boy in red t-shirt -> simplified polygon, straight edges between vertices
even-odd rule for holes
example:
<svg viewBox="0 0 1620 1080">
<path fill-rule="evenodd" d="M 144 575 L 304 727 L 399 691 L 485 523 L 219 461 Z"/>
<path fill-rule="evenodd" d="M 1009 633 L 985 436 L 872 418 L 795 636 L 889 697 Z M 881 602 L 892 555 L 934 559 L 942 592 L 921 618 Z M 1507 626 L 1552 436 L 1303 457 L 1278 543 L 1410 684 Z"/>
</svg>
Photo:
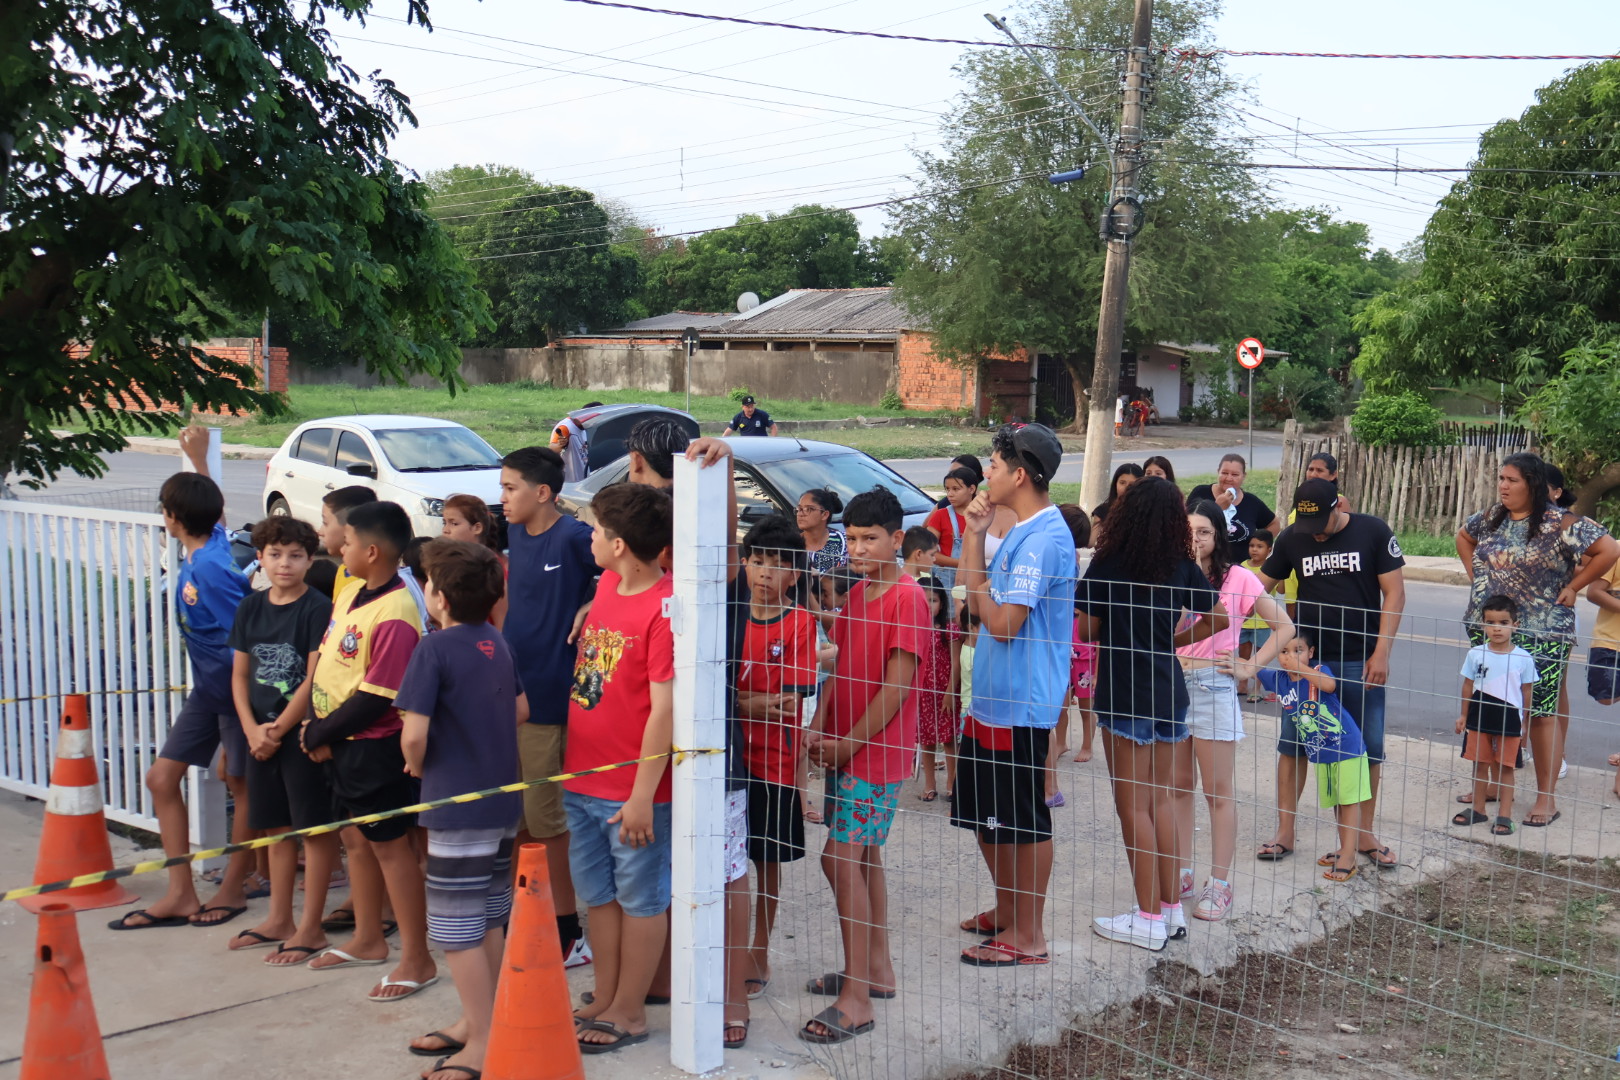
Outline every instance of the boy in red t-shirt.
<svg viewBox="0 0 1620 1080">
<path fill-rule="evenodd" d="M 921 587 L 897 567 L 894 557 L 902 542 L 903 509 L 896 495 L 880 486 L 851 498 L 843 517 L 851 569 L 867 577 L 852 589 L 832 631 L 838 650 L 837 667 L 807 741 L 810 759 L 827 769 L 825 814 L 829 832 L 821 863 L 834 891 L 845 955 L 845 969 L 812 979 L 806 990 L 838 999 L 803 1026 L 798 1037 L 813 1044 L 840 1044 L 874 1027 L 871 998 L 895 996 L 895 975 L 888 945 L 886 889 L 881 850 L 891 826 L 902 781 L 912 770 L 917 732 L 918 701 L 912 690 L 929 625 L 928 603 Z"/>
<path fill-rule="evenodd" d="M 623 482 L 603 489 L 593 500 L 592 556 L 604 572 L 582 632 L 571 691 L 564 768 L 570 773 L 628 760 L 651 758 L 636 765 L 564 781 L 564 802 L 570 834 L 570 864 L 575 888 L 588 907 L 596 980 L 593 999 L 575 1013 L 581 1052 L 597 1055 L 648 1039 L 646 998 L 665 944 L 671 887 L 671 783 L 668 770 L 673 718 L 673 636 L 662 603 L 673 591 L 657 560 L 671 541 L 671 502 L 667 493 L 648 486 Z"/>
<path fill-rule="evenodd" d="M 804 757 L 801 721 L 803 700 L 816 689 L 817 633 L 815 618 L 792 598 L 806 564 L 805 543 L 795 521 L 777 514 L 758 522 L 744 538 L 741 552 L 752 597 L 738 672 L 738 713 L 743 719 L 744 759 L 748 773 L 747 786 L 748 856 L 755 863 L 758 886 L 748 977 L 744 980 L 749 996 L 761 996 L 770 982 L 769 941 L 779 901 L 781 864 L 804 858 L 805 840 L 797 774 Z"/>
</svg>

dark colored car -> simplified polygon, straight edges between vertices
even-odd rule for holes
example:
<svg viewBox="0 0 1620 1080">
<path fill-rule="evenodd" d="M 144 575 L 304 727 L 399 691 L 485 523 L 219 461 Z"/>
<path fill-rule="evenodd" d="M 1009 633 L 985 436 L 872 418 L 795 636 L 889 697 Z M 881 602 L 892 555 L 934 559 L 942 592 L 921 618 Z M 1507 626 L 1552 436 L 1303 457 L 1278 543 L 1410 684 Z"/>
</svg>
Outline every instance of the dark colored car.
<svg viewBox="0 0 1620 1080">
<path fill-rule="evenodd" d="M 693 439 L 699 437 L 700 429 L 697 421 L 687 413 L 679 410 L 647 404 L 617 404 L 575 410 L 567 415 L 586 432 L 588 450 L 587 473 L 591 474 L 625 457 L 624 440 L 635 424 L 651 416 L 670 416 L 686 428 Z"/>
<path fill-rule="evenodd" d="M 762 437 L 732 439 L 740 525 L 745 528 L 757 519 L 779 511 L 793 517 L 794 509 L 805 490 L 830 487 L 846 504 L 851 497 L 880 483 L 895 493 L 904 507 L 906 527 L 921 524 L 934 508 L 934 500 L 909 481 L 878 460 L 858 449 L 838 444 L 787 437 Z M 630 462 L 623 458 L 575 483 L 564 487 L 558 501 L 559 509 L 589 522 L 593 520 L 589 508 L 596 492 L 627 477 Z"/>
</svg>

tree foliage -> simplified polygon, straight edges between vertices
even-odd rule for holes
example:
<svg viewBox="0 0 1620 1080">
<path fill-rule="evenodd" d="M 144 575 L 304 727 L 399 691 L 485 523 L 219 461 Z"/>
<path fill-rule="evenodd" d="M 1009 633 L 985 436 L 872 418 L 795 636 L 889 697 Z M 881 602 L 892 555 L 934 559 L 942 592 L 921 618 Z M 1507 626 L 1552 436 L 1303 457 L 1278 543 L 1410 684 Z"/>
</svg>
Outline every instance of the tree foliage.
<svg viewBox="0 0 1620 1080">
<path fill-rule="evenodd" d="M 943 153 L 919 155 L 919 198 L 894 209 L 893 222 L 916 256 L 896 281 L 905 304 L 934 329 L 936 352 L 965 362 L 1026 347 L 1064 358 L 1082 403 L 1091 376 L 1105 250 L 1096 230 L 1110 190 L 1105 151 L 1039 77 L 1028 56 L 1008 50 L 984 50 L 968 55 L 956 68 L 968 85 L 945 124 Z M 1230 141 L 1220 137 L 1238 90 L 1216 61 L 1204 61 L 1170 79 L 1161 71 L 1147 115 L 1148 160 L 1140 184 L 1147 213 L 1134 245 L 1125 348 L 1166 340 L 1232 341 L 1253 331 L 1269 295 L 1253 212 L 1262 197 L 1245 171 L 1197 164 L 1229 156 Z M 1029 0 L 1016 22 L 1028 39 L 1119 50 L 1129 45 L 1130 0 Z M 1053 53 L 1047 60 L 1110 140 L 1117 124 L 1116 52 Z M 1154 10 L 1154 41 L 1207 42 L 1218 5 L 1212 0 L 1162 0 Z M 1046 174 L 1091 161 L 1084 180 L 1058 188 L 1047 183 Z"/>
<path fill-rule="evenodd" d="M 1422 234 L 1423 265 L 1416 277 L 1371 303 L 1357 321 L 1366 338 L 1355 370 L 1376 390 L 1498 380 L 1525 395 L 1559 372 L 1563 356 L 1582 343 L 1613 341 L 1620 330 L 1620 174 L 1620 61 L 1584 65 L 1543 88 L 1519 118 L 1502 121 L 1483 133 L 1471 172 L 1451 188 Z"/>
<path fill-rule="evenodd" d="M 634 235 L 615 217 L 624 211 L 603 205 L 591 192 L 570 186 L 543 184 L 527 171 L 503 165 L 457 166 L 426 176 L 433 195 L 430 210 L 460 250 L 470 258 L 478 283 L 490 297 L 494 325 L 467 343 L 482 346 L 544 346 L 551 338 L 584 329 L 601 329 L 621 324 L 640 285 L 641 264 Z"/>
<path fill-rule="evenodd" d="M 865 287 L 890 284 L 904 255 L 897 238 L 881 237 L 863 241 L 854 214 L 809 203 L 780 214 L 740 216 L 734 226 L 690 238 L 669 240 L 649 261 L 643 304 L 652 313 L 674 310 L 732 311 L 738 295 L 752 290 L 764 301 L 792 289 Z"/>
<path fill-rule="evenodd" d="M 1620 340 L 1594 345 L 1577 346 L 1561 358 L 1560 372 L 1527 399 L 1521 417 L 1539 432 L 1543 451 L 1560 465 L 1573 489 L 1578 492 L 1579 510 L 1590 515 L 1600 499 L 1620 486 Z"/>
<path fill-rule="evenodd" d="M 1443 440 L 1442 424 L 1443 414 L 1415 391 L 1405 391 L 1394 395 L 1368 394 L 1362 398 L 1350 419 L 1350 427 L 1357 440 L 1371 447 L 1396 446 L 1438 446 Z"/>
<path fill-rule="evenodd" d="M 454 381 L 461 340 L 485 318 L 485 304 L 465 265 L 423 209 L 425 189 L 403 176 L 386 154 L 388 139 L 413 116 L 392 83 L 374 73 L 365 80 L 341 61 L 325 22 L 363 17 L 368 0 L 244 0 L 224 6 L 208 0 L 40 0 L 0 6 L 0 130 L 15 138 L 0 239 L 0 326 L 5 326 L 4 365 L 0 372 L 0 473 L 17 472 L 30 484 L 66 468 L 99 476 L 100 454 L 122 448 L 127 430 L 172 430 L 178 417 L 103 409 L 107 401 L 177 403 L 215 409 L 279 411 L 279 401 L 255 384 L 253 372 L 194 347 L 237 316 L 289 303 L 334 327 L 354 357 L 387 377 L 421 371 Z M 51 430 L 76 419 L 89 429 L 61 438 Z M 411 20 L 425 22 L 426 0 L 410 0 Z M 88 356 L 73 360 L 67 350 L 76 341 L 89 345 Z"/>
</svg>

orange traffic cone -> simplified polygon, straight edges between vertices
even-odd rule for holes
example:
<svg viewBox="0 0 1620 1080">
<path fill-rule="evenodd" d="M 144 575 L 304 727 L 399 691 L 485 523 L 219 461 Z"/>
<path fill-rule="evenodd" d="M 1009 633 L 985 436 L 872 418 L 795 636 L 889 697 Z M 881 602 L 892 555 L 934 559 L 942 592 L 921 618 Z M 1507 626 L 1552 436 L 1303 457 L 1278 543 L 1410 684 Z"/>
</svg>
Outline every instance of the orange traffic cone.
<svg viewBox="0 0 1620 1080">
<path fill-rule="evenodd" d="M 584 1072 L 572 1018 L 572 1007 L 556 927 L 544 845 L 527 843 L 519 849 L 517 881 L 501 976 L 495 1001 L 492 1030 L 483 1070 L 485 1080 L 583 1080 Z"/>
<path fill-rule="evenodd" d="M 88 718 L 88 698 L 84 695 L 66 696 L 33 884 L 45 884 L 114 868 L 104 813 L 101 780 L 94 758 L 94 746 Z M 87 910 L 129 903 L 137 898 L 115 879 L 19 900 L 28 911 L 41 912 L 47 904 L 64 903 L 74 910 Z"/>
<path fill-rule="evenodd" d="M 28 1021 L 18 1080 L 107 1080 L 109 1073 L 76 926 L 77 913 L 68 904 L 48 903 L 40 912 Z"/>
</svg>

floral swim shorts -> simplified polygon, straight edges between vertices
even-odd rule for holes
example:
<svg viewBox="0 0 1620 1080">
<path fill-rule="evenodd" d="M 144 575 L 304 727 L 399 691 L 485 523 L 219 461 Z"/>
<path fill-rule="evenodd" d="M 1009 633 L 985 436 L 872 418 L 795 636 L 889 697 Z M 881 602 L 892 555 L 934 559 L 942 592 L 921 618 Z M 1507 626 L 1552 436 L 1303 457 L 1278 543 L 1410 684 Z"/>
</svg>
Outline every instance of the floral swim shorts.
<svg viewBox="0 0 1620 1080">
<path fill-rule="evenodd" d="M 828 770 L 825 781 L 825 817 L 832 841 L 860 846 L 884 846 L 893 822 L 902 782 L 879 784 L 860 779 L 848 771 Z"/>
</svg>

